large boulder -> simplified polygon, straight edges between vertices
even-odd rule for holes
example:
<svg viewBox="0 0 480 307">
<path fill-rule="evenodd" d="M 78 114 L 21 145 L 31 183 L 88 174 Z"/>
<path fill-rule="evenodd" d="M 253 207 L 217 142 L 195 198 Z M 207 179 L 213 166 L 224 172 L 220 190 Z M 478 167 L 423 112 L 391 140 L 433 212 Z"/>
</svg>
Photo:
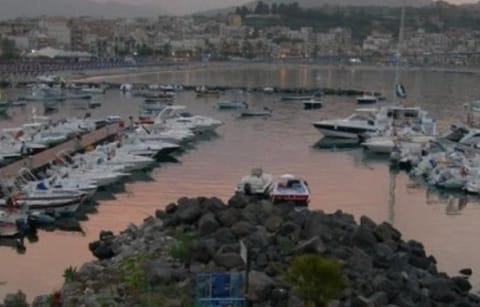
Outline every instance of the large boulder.
<svg viewBox="0 0 480 307">
<path fill-rule="evenodd" d="M 226 227 L 231 227 L 232 225 L 240 220 L 240 214 L 239 209 L 233 208 L 234 207 L 230 207 L 228 208 L 220 211 L 216 213 L 217 220 L 221 223 L 220 224 Z"/>
<path fill-rule="evenodd" d="M 311 212 L 306 218 L 304 228 L 301 234 L 303 238 L 307 239 L 311 238 L 315 236 L 319 236 L 324 242 L 328 242 L 332 240 L 334 236 L 331 228 L 328 224 L 329 219 L 327 215 L 321 211 Z"/>
<path fill-rule="evenodd" d="M 288 221 L 288 222 L 283 223 L 280 227 L 277 232 L 277 235 L 288 237 L 294 240 L 296 240 L 300 237 L 300 233 L 301 231 L 300 226 L 292 222 Z"/>
<path fill-rule="evenodd" d="M 249 299 L 253 302 L 266 302 L 269 297 L 271 292 L 276 284 L 275 280 L 270 277 L 262 272 L 254 271 L 249 272 L 249 287 L 247 295 Z"/>
<path fill-rule="evenodd" d="M 432 277 L 427 283 L 427 287 L 433 300 L 444 303 L 451 303 L 455 300 L 456 296 L 452 289 L 454 286 L 454 282 L 446 278 L 436 277 Z"/>
<path fill-rule="evenodd" d="M 246 196 L 240 193 L 238 193 L 236 194 L 228 200 L 228 206 L 241 209 L 245 208 L 248 204 L 249 202 L 249 198 Z"/>
<path fill-rule="evenodd" d="M 238 242 L 238 240 L 234 234 L 230 229 L 230 228 L 223 227 L 218 229 L 217 230 L 217 231 L 209 236 L 209 238 L 213 239 L 219 244 L 227 244 L 234 243 Z"/>
<path fill-rule="evenodd" d="M 237 268 L 241 268 L 245 266 L 245 264 L 241 257 L 239 253 L 224 253 L 222 254 L 217 254 L 214 256 L 214 260 L 216 264 L 217 265 L 224 268 L 229 270 L 232 269 Z"/>
<path fill-rule="evenodd" d="M 170 284 L 173 280 L 173 272 L 172 268 L 167 265 L 163 260 L 154 260 L 145 262 L 145 272 L 147 281 L 153 284 Z"/>
<path fill-rule="evenodd" d="M 239 238 L 245 237 L 246 236 L 254 232 L 256 229 L 255 225 L 252 224 L 252 223 L 245 221 L 240 221 L 236 223 L 231 227 L 231 231 Z"/>
<path fill-rule="evenodd" d="M 372 249 L 376 246 L 377 240 L 372 231 L 372 230 L 365 226 L 359 226 L 354 233 L 352 237 L 352 241 L 354 245 L 367 249 Z"/>
<path fill-rule="evenodd" d="M 214 197 L 208 198 L 204 197 L 200 197 L 199 199 L 198 197 L 199 206 L 202 212 L 203 213 L 212 212 L 214 213 L 223 210 L 226 206 L 221 199 Z"/>
<path fill-rule="evenodd" d="M 401 239 L 401 233 L 392 226 L 391 224 L 384 222 L 376 227 L 374 231 L 374 233 L 378 240 L 383 241 L 391 240 L 398 241 Z"/>
<path fill-rule="evenodd" d="M 459 292 L 466 293 L 471 290 L 472 287 L 468 279 L 464 277 L 456 276 L 458 277 L 452 277 L 451 279 L 454 283 Z"/>
<path fill-rule="evenodd" d="M 174 215 L 179 219 L 181 223 L 187 224 L 191 224 L 195 223 L 202 213 L 197 199 L 193 198 L 182 198 L 178 200 L 178 207 Z"/>
<path fill-rule="evenodd" d="M 317 236 L 316 236 L 312 238 L 303 242 L 302 242 L 295 247 L 293 251 L 296 254 L 300 254 L 311 253 L 322 254 L 326 252 L 327 248 L 323 241 Z"/>
<path fill-rule="evenodd" d="M 214 214 L 211 212 L 207 212 L 200 218 L 198 222 L 198 226 L 199 234 L 203 236 L 204 235 L 209 234 L 214 232 L 219 228 L 219 224 L 216 219 Z"/>
<path fill-rule="evenodd" d="M 195 262 L 196 261 L 203 263 L 207 263 L 212 259 L 216 252 L 217 246 L 217 241 L 214 239 L 203 239 L 199 240 L 196 240 L 192 242 L 191 249 L 192 260 Z"/>
<path fill-rule="evenodd" d="M 89 244 L 89 249 L 95 257 L 101 260 L 106 259 L 112 258 L 115 255 L 113 251 L 113 242 L 111 241 L 96 241 Z"/>
<path fill-rule="evenodd" d="M 276 232 L 280 227 L 283 221 L 283 219 L 279 216 L 270 216 L 265 222 L 265 226 L 268 231 L 271 232 Z"/>
</svg>

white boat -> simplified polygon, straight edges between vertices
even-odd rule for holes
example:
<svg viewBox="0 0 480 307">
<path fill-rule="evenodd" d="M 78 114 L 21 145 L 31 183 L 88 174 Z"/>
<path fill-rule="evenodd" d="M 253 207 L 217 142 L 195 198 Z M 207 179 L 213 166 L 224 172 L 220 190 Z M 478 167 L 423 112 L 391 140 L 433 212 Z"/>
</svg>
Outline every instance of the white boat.
<svg viewBox="0 0 480 307">
<path fill-rule="evenodd" d="M 187 112 L 181 112 L 185 110 L 185 106 L 176 105 L 174 106 L 166 106 L 163 110 L 159 112 L 154 121 L 154 125 L 163 125 L 167 127 L 172 129 L 185 128 L 189 129 L 196 133 L 200 133 L 208 131 L 212 131 L 223 124 L 223 122 L 209 117 L 197 115 L 193 115 Z"/>
<path fill-rule="evenodd" d="M 166 129 L 161 127 L 155 126 L 151 126 L 149 129 L 142 125 L 136 128 L 132 133 L 136 137 L 142 141 L 147 142 L 151 142 L 164 141 L 164 142 L 177 144 L 189 141 L 195 137 L 195 134 L 191 130 L 187 129 Z"/>
<path fill-rule="evenodd" d="M 364 95 L 356 97 L 356 100 L 358 104 L 370 104 L 377 103 L 378 99 L 378 97 L 374 95 L 362 94 Z"/>
<path fill-rule="evenodd" d="M 373 135 L 380 133 L 389 129 L 400 129 L 408 127 L 420 134 L 428 136 L 432 136 L 436 135 L 436 120 L 426 111 L 418 107 L 409 107 L 397 105 L 385 106 L 379 109 L 357 109 L 355 113 L 344 119 L 338 119 L 313 122 L 314 127 L 320 130 L 324 136 L 333 137 L 357 139 L 364 136 Z"/>
<path fill-rule="evenodd" d="M 85 88 L 84 88 L 79 89 L 83 92 L 93 94 L 105 94 L 106 90 L 106 88 L 102 87 L 87 87 Z"/>
<path fill-rule="evenodd" d="M 50 83 L 57 83 L 64 82 L 63 78 L 57 75 L 41 75 L 36 78 L 36 79 L 41 82 Z"/>
<path fill-rule="evenodd" d="M 125 83 L 127 84 L 121 84 L 120 89 L 123 93 L 131 92 L 133 88 L 133 85 L 131 84 Z"/>
<path fill-rule="evenodd" d="M 263 172 L 262 168 L 253 168 L 250 175 L 244 176 L 238 184 L 235 190 L 236 192 L 243 193 L 247 195 L 255 195 L 268 196 L 270 193 L 273 186 L 273 179 L 272 175 Z"/>
<path fill-rule="evenodd" d="M 244 109 L 248 108 L 248 104 L 244 101 L 221 101 L 217 103 L 218 110 L 219 109 Z"/>
<path fill-rule="evenodd" d="M 179 149 L 180 147 L 178 144 L 170 143 L 164 141 L 146 142 L 139 139 L 130 138 L 122 140 L 118 147 L 118 151 L 132 155 L 145 156 L 143 157 L 157 158 L 168 155 L 173 152 Z"/>
<path fill-rule="evenodd" d="M 13 204 L 20 206 L 21 205 L 25 205 L 28 209 L 29 212 L 43 213 L 56 215 L 69 214 L 73 214 L 85 198 L 85 193 L 76 192 L 78 193 L 65 191 L 63 192 L 37 189 L 35 190 L 29 190 L 25 192 L 18 192 L 11 196 Z M 8 206 L 10 202 L 6 199 L 0 199 L 0 206 Z"/>
<path fill-rule="evenodd" d="M 375 125 L 375 119 L 369 114 L 364 114 L 356 113 L 346 118 L 340 119 L 326 120 L 315 122 L 314 121 L 313 126 L 319 130 L 325 137 L 343 138 L 354 139 L 358 139 L 360 135 L 367 133 L 373 133 L 381 129 Z"/>
<path fill-rule="evenodd" d="M 272 200 L 274 204 L 279 203 L 288 202 L 292 202 L 299 206 L 308 206 L 310 199 L 310 191 L 307 182 L 301 178 L 289 174 L 285 174 L 280 177 L 275 183 L 273 189 L 271 193 Z"/>
<path fill-rule="evenodd" d="M 18 173 L 17 182 L 23 185 L 23 188 L 32 189 L 48 189 L 54 191 L 80 192 L 85 194 L 87 198 L 91 198 L 97 190 L 98 186 L 92 182 L 83 180 L 69 179 L 65 178 L 61 178 L 57 175 L 54 175 L 47 178 L 42 179 L 38 179 L 30 170 L 26 168 L 21 168 Z"/>
</svg>

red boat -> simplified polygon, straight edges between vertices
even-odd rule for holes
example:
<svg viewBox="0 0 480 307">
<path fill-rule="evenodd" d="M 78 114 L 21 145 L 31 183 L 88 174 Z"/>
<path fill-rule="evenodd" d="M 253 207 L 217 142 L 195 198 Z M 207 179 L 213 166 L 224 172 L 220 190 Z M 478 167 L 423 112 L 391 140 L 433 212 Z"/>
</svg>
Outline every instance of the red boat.
<svg viewBox="0 0 480 307">
<path fill-rule="evenodd" d="M 286 174 L 281 176 L 274 186 L 273 190 L 271 194 L 273 203 L 292 202 L 299 206 L 308 206 L 310 199 L 310 192 L 307 181 L 290 174 Z"/>
</svg>

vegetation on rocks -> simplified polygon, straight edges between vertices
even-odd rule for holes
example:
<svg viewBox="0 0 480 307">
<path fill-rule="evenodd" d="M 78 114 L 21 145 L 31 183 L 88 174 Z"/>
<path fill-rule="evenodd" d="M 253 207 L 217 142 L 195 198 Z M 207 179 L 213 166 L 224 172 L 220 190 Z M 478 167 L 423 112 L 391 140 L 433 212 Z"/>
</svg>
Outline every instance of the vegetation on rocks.
<svg viewBox="0 0 480 307">
<path fill-rule="evenodd" d="M 329 302 L 338 297 L 345 286 L 345 282 L 342 271 L 341 265 L 338 261 L 331 259 L 327 259 L 319 255 L 311 254 L 305 254 L 294 258 L 286 276 L 286 281 L 290 284 L 297 295 L 305 301 L 306 306 L 313 307 L 321 307 L 326 306 Z"/>
</svg>

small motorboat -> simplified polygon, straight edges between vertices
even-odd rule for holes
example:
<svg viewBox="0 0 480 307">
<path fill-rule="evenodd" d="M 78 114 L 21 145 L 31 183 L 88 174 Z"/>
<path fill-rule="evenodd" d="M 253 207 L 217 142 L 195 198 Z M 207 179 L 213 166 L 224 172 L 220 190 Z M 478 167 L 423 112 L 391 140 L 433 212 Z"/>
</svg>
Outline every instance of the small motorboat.
<svg viewBox="0 0 480 307">
<path fill-rule="evenodd" d="M 263 108 L 265 109 L 247 109 L 243 111 L 240 113 L 240 117 L 267 117 L 272 115 L 272 110 L 267 108 Z"/>
<path fill-rule="evenodd" d="M 104 87 L 85 87 L 87 88 L 82 88 L 81 91 L 85 93 L 96 94 L 105 94 L 106 90 L 106 88 Z"/>
<path fill-rule="evenodd" d="M 312 98 L 312 95 L 302 95 L 298 96 L 281 96 L 281 100 L 284 101 L 299 101 L 308 100 Z"/>
<path fill-rule="evenodd" d="M 215 89 L 209 89 L 204 86 L 201 87 L 196 89 L 197 98 L 198 97 L 219 97 L 220 95 L 220 91 Z"/>
<path fill-rule="evenodd" d="M 93 108 L 100 107 L 102 104 L 103 103 L 99 100 L 90 100 L 88 103 L 89 108 Z"/>
<path fill-rule="evenodd" d="M 310 191 L 308 185 L 306 181 L 298 177 L 289 174 L 285 174 L 280 177 L 278 181 L 275 182 L 273 190 L 271 194 L 273 203 L 292 202 L 299 206 L 308 206 L 310 199 Z"/>
<path fill-rule="evenodd" d="M 243 193 L 247 195 L 253 195 L 268 196 L 272 190 L 273 184 L 273 179 L 272 175 L 263 172 L 262 168 L 254 168 L 249 175 L 243 177 L 237 186 L 235 191 L 239 193 Z"/>
<path fill-rule="evenodd" d="M 217 103 L 218 110 L 219 109 L 244 109 L 248 108 L 248 104 L 244 101 L 221 101 Z"/>
<path fill-rule="evenodd" d="M 312 98 L 311 99 L 302 101 L 305 110 L 309 110 L 318 109 L 322 108 L 323 104 L 322 101 L 316 100 Z"/>
<path fill-rule="evenodd" d="M 121 84 L 120 89 L 120 91 L 124 93 L 131 92 L 133 88 L 133 85 L 131 84 Z"/>
<path fill-rule="evenodd" d="M 364 94 L 364 95 L 356 97 L 357 103 L 360 104 L 370 104 L 377 103 L 378 99 L 377 96 L 373 95 L 374 94 L 370 95 Z"/>
</svg>

